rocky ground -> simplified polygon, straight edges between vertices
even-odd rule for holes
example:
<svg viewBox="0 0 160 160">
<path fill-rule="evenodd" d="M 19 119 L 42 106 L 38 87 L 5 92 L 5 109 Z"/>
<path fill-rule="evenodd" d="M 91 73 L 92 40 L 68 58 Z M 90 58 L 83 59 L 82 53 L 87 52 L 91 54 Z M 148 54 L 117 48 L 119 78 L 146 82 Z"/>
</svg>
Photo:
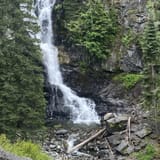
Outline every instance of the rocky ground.
<svg viewBox="0 0 160 160">
<path fill-rule="evenodd" d="M 0 160 L 32 160 L 29 158 L 24 158 L 16 156 L 14 154 L 4 151 L 1 147 L 0 150 Z"/>
<path fill-rule="evenodd" d="M 137 152 L 143 149 L 147 144 L 146 138 L 148 137 L 152 139 L 159 138 L 153 134 L 151 128 L 145 121 L 148 115 L 146 112 L 142 112 L 137 115 L 133 112 L 130 114 L 115 114 L 111 113 L 104 116 L 101 126 L 97 125 L 90 126 L 80 125 L 68 125 L 66 124 L 62 126 L 57 127 L 57 129 L 51 129 L 50 134 L 44 144 L 45 149 L 54 159 L 61 160 L 92 160 L 125 160 L 129 158 L 132 153 Z M 68 154 L 69 150 L 74 146 L 82 142 L 90 137 L 96 133 L 106 126 L 106 130 L 98 136 L 93 140 L 81 147 L 78 151 Z"/>
</svg>

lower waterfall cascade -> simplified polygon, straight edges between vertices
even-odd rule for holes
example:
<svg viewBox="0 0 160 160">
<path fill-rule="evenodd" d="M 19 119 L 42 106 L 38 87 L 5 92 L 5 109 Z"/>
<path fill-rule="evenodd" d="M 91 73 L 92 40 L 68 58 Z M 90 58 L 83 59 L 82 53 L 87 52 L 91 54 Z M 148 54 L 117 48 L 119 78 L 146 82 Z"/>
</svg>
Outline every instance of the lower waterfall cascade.
<svg viewBox="0 0 160 160">
<path fill-rule="evenodd" d="M 63 79 L 60 70 L 58 59 L 58 50 L 56 46 L 54 45 L 53 40 L 54 35 L 52 29 L 52 20 L 51 16 L 52 12 L 52 8 L 54 7 L 56 0 L 37 0 L 35 8 L 36 7 L 38 11 L 38 19 L 41 31 L 40 34 L 40 41 L 41 41 L 40 45 L 43 55 L 43 62 L 47 71 L 48 79 L 50 85 L 53 85 L 60 89 L 63 94 L 64 103 L 66 107 L 69 107 L 72 113 L 71 118 L 74 123 L 83 123 L 87 124 L 94 123 L 99 123 L 99 118 L 95 110 L 95 103 L 91 100 L 87 98 L 84 98 L 77 96 L 75 92 L 63 83 Z"/>
</svg>

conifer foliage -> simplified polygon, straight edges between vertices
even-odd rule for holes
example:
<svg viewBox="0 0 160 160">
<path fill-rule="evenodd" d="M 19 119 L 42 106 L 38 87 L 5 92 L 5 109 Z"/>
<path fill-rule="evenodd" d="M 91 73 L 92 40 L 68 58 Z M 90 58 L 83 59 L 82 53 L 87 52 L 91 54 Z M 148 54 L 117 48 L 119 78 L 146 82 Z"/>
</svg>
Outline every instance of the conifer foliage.
<svg viewBox="0 0 160 160">
<path fill-rule="evenodd" d="M 157 21 L 158 21 L 155 8 L 151 8 L 151 13 L 152 13 L 146 26 L 143 37 L 142 44 L 143 53 L 145 69 L 145 75 L 144 88 L 145 106 L 149 108 L 155 114 L 152 114 L 152 117 L 155 121 L 155 128 L 157 131 L 158 133 L 158 124 L 160 112 L 160 68 L 160 50 L 159 39 L 160 41 L 159 34 L 159 30 L 157 25 Z M 153 17 L 153 13 L 156 14 Z"/>
<path fill-rule="evenodd" d="M 70 33 L 70 39 L 75 45 L 84 47 L 88 54 L 86 56 L 86 63 L 90 65 L 92 65 L 98 62 L 100 62 L 100 63 L 108 57 L 113 46 L 113 43 L 117 34 L 119 30 L 118 23 L 118 17 L 114 8 L 108 8 L 107 10 L 101 0 L 88 0 L 86 6 L 87 10 L 79 13 L 79 17 L 75 20 L 70 21 L 67 26 L 68 29 Z"/>
<path fill-rule="evenodd" d="M 145 95 L 145 101 L 147 106 L 150 106 L 150 108 L 156 110 L 157 113 L 158 111 L 159 106 L 160 87 L 159 89 L 160 84 L 159 82 L 160 78 L 159 74 L 160 70 L 160 66 L 159 51 L 160 48 L 159 47 L 157 36 L 157 31 L 153 20 L 149 20 L 148 24 L 145 31 L 144 38 L 143 50 L 144 54 L 145 70 Z"/>
<path fill-rule="evenodd" d="M 13 136 L 18 133 L 22 136 L 27 136 L 31 133 L 35 132 L 37 128 L 40 129 L 43 123 L 45 110 L 45 101 L 43 89 L 43 76 L 41 60 L 41 55 L 40 50 L 37 44 L 37 40 L 31 35 L 37 31 L 36 23 L 34 23 L 34 20 L 30 13 L 31 5 L 31 0 L 1 0 L 0 5 L 0 33 L 1 37 L 0 42 L 0 133 L 5 133 Z"/>
</svg>

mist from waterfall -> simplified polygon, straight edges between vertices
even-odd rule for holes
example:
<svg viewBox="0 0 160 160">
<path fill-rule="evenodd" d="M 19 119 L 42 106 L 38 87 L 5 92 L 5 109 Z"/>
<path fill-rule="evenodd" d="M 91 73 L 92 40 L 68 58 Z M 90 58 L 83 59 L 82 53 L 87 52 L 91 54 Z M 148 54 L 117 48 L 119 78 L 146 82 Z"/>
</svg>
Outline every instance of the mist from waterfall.
<svg viewBox="0 0 160 160">
<path fill-rule="evenodd" d="M 48 78 L 50 85 L 54 85 L 56 86 L 62 91 L 64 100 L 65 106 L 70 108 L 72 113 L 71 117 L 74 123 L 84 123 L 88 124 L 93 123 L 99 123 L 99 118 L 95 110 L 95 103 L 91 100 L 87 98 L 82 98 L 76 95 L 76 93 L 71 89 L 63 83 L 63 79 L 60 70 L 58 58 L 58 51 L 57 47 L 53 44 L 53 40 L 54 36 L 52 29 L 52 20 L 51 16 L 52 12 L 52 8 L 54 7 L 55 3 L 56 0 L 37 0 L 36 5 L 38 9 L 38 14 L 39 24 L 41 29 L 40 38 L 41 42 L 40 46 L 42 50 L 44 64 L 47 70 Z"/>
</svg>

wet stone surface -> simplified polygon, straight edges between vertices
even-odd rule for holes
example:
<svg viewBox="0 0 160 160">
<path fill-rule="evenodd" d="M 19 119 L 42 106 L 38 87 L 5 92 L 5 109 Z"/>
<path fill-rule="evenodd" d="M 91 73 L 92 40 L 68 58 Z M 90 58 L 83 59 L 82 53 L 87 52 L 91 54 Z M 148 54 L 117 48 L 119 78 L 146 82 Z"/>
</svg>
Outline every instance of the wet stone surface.
<svg viewBox="0 0 160 160">
<path fill-rule="evenodd" d="M 135 117 L 131 117 L 130 132 L 129 134 L 128 129 L 128 121 L 126 117 L 130 118 L 130 114 L 126 115 L 122 114 L 113 114 L 113 116 L 104 115 L 109 118 L 100 125 L 95 125 L 91 126 L 83 125 L 65 124 L 57 128 L 53 128 L 53 130 L 51 130 L 47 140 L 44 143 L 44 149 L 56 160 L 63 160 L 64 158 L 70 160 L 122 160 L 124 159 L 134 152 L 140 151 L 147 145 L 145 141 L 145 137 L 149 136 L 151 132 L 151 129 L 147 128 L 149 126 L 145 123 L 144 123 L 137 118 L 137 121 L 135 121 Z M 105 132 L 104 132 L 88 143 L 81 147 L 78 151 L 68 154 L 68 152 L 72 147 L 77 145 L 94 135 L 99 131 L 109 125 L 111 133 L 108 133 L 106 128 Z M 117 124 L 125 126 L 125 128 L 117 128 Z M 111 123 L 107 124 L 114 118 L 114 125 Z M 146 132 L 146 128 L 149 132 Z M 116 132 L 115 130 L 116 127 Z"/>
</svg>

